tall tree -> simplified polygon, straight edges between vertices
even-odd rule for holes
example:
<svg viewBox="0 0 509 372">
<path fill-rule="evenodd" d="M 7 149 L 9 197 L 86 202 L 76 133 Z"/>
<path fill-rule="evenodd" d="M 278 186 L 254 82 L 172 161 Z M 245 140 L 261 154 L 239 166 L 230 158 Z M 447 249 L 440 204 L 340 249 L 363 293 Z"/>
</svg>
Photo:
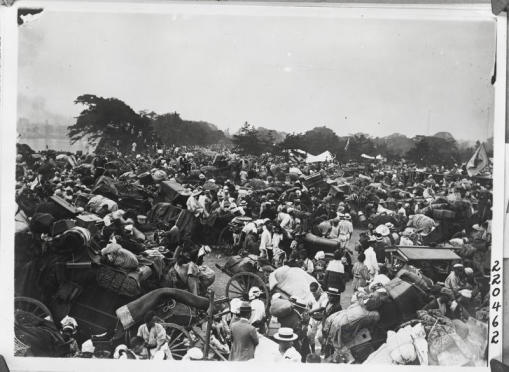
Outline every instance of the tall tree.
<svg viewBox="0 0 509 372">
<path fill-rule="evenodd" d="M 233 142 L 237 149 L 240 154 L 244 154 L 259 155 L 266 152 L 271 152 L 274 147 L 273 143 L 274 139 L 271 135 L 265 135 L 261 136 L 254 126 L 246 122 L 241 128 L 238 133 L 233 136 Z"/>
<path fill-rule="evenodd" d="M 183 120 L 177 112 L 159 115 L 153 119 L 153 125 L 158 141 L 166 144 L 183 145 L 205 145 L 221 143 L 229 143 L 223 132 L 218 129 L 215 125 L 205 122 Z"/>
<path fill-rule="evenodd" d="M 68 127 L 68 135 L 72 143 L 86 137 L 90 144 L 99 140 L 98 150 L 113 147 L 122 150 L 126 150 L 135 141 L 139 147 L 143 147 L 145 138 L 149 138 L 152 130 L 151 121 L 150 117 L 136 113 L 132 108 L 122 101 L 116 98 L 105 98 L 90 94 L 78 96 L 74 103 L 84 105 L 85 109 L 80 113 L 76 119 L 76 123 Z"/>
<path fill-rule="evenodd" d="M 461 158 L 458 149 L 457 142 L 453 139 L 436 137 L 434 136 L 418 136 L 414 138 L 415 146 L 407 152 L 406 157 L 408 160 L 422 166 L 443 165 L 451 165 L 455 163 L 459 163 Z"/>
</svg>

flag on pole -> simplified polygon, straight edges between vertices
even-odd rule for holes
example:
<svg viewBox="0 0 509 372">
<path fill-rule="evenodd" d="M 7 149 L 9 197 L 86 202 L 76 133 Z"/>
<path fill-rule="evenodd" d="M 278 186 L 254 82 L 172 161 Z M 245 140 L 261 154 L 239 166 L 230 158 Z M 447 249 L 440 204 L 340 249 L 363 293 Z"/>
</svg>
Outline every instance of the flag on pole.
<svg viewBox="0 0 509 372">
<path fill-rule="evenodd" d="M 479 174 L 485 167 L 489 165 L 489 160 L 484 144 L 481 144 L 476 150 L 471 158 L 466 165 L 466 169 L 469 176 L 471 177 Z"/>
</svg>

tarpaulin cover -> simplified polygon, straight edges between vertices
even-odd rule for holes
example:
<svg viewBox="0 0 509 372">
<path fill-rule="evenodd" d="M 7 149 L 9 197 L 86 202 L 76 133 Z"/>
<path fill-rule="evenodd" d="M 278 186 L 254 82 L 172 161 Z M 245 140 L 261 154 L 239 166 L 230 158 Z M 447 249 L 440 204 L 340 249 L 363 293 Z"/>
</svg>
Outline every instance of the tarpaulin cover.
<svg viewBox="0 0 509 372">
<path fill-rule="evenodd" d="M 318 155 L 314 156 L 310 154 L 307 155 L 306 159 L 306 163 L 312 163 L 319 162 L 332 161 L 333 159 L 333 155 L 328 151 L 326 151 Z"/>
</svg>

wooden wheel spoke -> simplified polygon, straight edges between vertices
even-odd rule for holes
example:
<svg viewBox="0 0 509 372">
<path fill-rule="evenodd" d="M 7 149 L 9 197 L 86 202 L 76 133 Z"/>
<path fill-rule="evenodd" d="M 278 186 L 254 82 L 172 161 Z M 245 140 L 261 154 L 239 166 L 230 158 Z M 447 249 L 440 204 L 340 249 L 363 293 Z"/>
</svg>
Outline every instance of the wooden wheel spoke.
<svg viewBox="0 0 509 372">
<path fill-rule="evenodd" d="M 185 345 L 184 339 L 183 341 L 176 343 L 172 344 L 172 346 L 176 348 L 176 347 L 181 345 Z"/>
<path fill-rule="evenodd" d="M 169 345 L 171 346 L 175 344 L 178 340 L 180 335 L 176 337 L 174 337 L 171 339 L 171 343 Z"/>
<path fill-rule="evenodd" d="M 175 353 L 183 352 L 183 353 L 187 352 L 187 348 L 185 347 L 183 348 L 173 348 L 171 349 L 172 353 L 177 352 Z"/>
<path fill-rule="evenodd" d="M 253 277 L 249 276 L 247 277 L 246 290 L 246 291 L 250 291 L 248 290 L 250 289 L 252 285 L 251 286 L 252 282 L 252 278 Z"/>
<path fill-rule="evenodd" d="M 243 292 L 242 286 L 241 288 L 239 285 L 238 285 L 232 282 L 232 288 L 238 291 Z"/>
</svg>

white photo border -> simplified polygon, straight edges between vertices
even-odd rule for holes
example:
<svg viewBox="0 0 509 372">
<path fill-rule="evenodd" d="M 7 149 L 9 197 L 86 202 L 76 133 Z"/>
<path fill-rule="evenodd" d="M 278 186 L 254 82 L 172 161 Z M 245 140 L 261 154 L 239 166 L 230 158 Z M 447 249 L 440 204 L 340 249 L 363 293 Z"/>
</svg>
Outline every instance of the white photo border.
<svg viewBox="0 0 509 372">
<path fill-rule="evenodd" d="M 3 325 L 0 337 L 0 354 L 4 356 L 12 371 L 85 371 L 93 367 L 102 370 L 113 368 L 124 368 L 128 371 L 138 369 L 142 362 L 145 370 L 161 370 L 173 362 L 106 360 L 14 357 L 14 321 L 13 317 L 14 293 L 14 226 L 15 202 L 14 198 L 17 112 L 18 43 L 17 9 L 22 8 L 43 8 L 47 10 L 67 12 L 162 13 L 178 12 L 193 15 L 219 15 L 297 16 L 302 15 L 320 17 L 378 19 L 385 18 L 462 20 L 471 19 L 495 19 L 497 26 L 496 60 L 497 67 L 497 77 L 494 87 L 494 119 L 493 234 L 491 257 L 492 270 L 502 276 L 505 200 L 504 196 L 506 88 L 507 20 L 505 13 L 494 17 L 489 4 L 369 4 L 313 3 L 232 2 L 224 3 L 201 1 L 145 3 L 118 2 L 44 1 L 29 0 L 16 2 L 13 6 L 0 8 L 1 49 L 0 70 L 0 137 L 2 141 L 0 148 L 0 207 L 0 276 L 1 280 L 0 293 L 2 304 L 0 308 L 0 320 Z M 502 359 L 502 306 L 495 308 L 496 303 L 502 305 L 501 285 L 494 284 L 492 279 L 490 311 L 489 359 Z M 240 367 L 237 363 L 191 362 L 178 361 L 177 367 L 181 371 L 191 371 L 203 368 L 219 368 L 223 371 L 234 370 Z M 242 367 L 246 372 L 269 368 L 289 369 L 293 366 L 258 363 L 242 363 Z M 304 370 L 329 369 L 330 365 L 304 364 L 297 368 Z M 345 365 L 341 367 L 361 371 L 362 365 Z M 452 367 L 424 367 L 439 371 L 450 371 Z M 413 368 L 402 366 L 379 366 L 383 368 Z M 477 367 L 472 370 L 486 371 L 488 367 Z M 499 287 L 497 294 L 492 292 Z"/>
</svg>

